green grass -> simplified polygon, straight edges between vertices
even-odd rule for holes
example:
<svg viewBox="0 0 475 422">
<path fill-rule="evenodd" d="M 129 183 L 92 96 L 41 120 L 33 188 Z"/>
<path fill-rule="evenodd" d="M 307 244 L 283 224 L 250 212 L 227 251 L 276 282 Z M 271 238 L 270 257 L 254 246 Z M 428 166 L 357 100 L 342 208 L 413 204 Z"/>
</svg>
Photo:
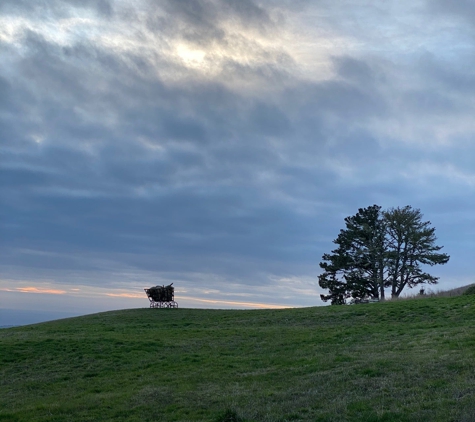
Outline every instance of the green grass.
<svg viewBox="0 0 475 422">
<path fill-rule="evenodd" d="M 0 330 L 0 421 L 231 421 L 467 421 L 475 421 L 475 295 L 351 306 L 249 311 L 176 309 L 141 309 L 110 312 L 22 327 Z"/>
</svg>

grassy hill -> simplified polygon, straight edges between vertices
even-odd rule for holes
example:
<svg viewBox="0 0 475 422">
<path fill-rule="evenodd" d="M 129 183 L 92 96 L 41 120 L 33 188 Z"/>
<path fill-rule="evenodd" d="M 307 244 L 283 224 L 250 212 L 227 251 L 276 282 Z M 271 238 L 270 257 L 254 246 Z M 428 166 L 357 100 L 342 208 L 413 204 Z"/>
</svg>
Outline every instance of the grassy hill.
<svg viewBox="0 0 475 422">
<path fill-rule="evenodd" d="M 28 326 L 0 330 L 0 421 L 238 421 L 475 421 L 475 295 L 444 298 L 432 298 L 366 305 L 254 311 L 174 309 L 139 309 L 104 313 Z"/>
</svg>

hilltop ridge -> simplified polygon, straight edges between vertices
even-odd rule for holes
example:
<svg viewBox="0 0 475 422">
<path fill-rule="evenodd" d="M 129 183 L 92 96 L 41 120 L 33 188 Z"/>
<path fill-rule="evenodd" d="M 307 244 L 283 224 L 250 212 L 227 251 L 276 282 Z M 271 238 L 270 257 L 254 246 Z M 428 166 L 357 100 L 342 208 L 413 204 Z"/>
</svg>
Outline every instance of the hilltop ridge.
<svg viewBox="0 0 475 422">
<path fill-rule="evenodd" d="M 16 421 L 86 420 L 169 421 L 221 421 L 227 414 L 244 421 L 350 421 L 464 421 L 475 420 L 474 386 L 475 362 L 475 336 L 472 329 L 475 316 L 475 296 L 454 297 L 390 302 L 369 305 L 263 310 L 138 309 L 103 313 L 0 330 L 0 419 Z"/>
</svg>

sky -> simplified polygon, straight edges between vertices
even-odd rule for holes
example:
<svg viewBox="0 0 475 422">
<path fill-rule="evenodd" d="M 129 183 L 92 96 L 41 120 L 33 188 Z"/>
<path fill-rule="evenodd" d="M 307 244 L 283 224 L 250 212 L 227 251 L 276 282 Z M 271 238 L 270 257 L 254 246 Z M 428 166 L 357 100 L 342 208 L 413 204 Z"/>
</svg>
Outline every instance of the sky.
<svg viewBox="0 0 475 422">
<path fill-rule="evenodd" d="M 328 0 L 50 0 L 46 2 L 0 0 L 0 326 L 108 310 L 149 306 L 143 288 L 173 283 L 176 301 L 183 307 L 218 308 L 253 308 L 321 306 L 318 278 L 321 255 L 330 251 L 346 216 L 355 214 L 359 208 L 377 204 L 385 208 L 411 205 L 436 227 L 437 241 L 451 257 L 449 264 L 430 269 L 441 281 L 434 289 L 448 289 L 472 283 L 475 235 L 475 3 L 467 0 L 336 1 Z"/>
</svg>

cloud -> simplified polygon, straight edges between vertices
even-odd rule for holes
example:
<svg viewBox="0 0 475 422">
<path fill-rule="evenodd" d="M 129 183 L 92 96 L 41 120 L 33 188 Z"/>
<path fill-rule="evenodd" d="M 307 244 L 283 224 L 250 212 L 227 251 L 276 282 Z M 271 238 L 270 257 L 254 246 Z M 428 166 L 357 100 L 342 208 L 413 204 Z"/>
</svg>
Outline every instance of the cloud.
<svg viewBox="0 0 475 422">
<path fill-rule="evenodd" d="M 434 12 L 440 16 L 443 16 L 446 20 L 447 15 L 455 17 L 462 21 L 464 21 L 472 26 L 474 21 L 475 13 L 475 7 L 473 3 L 467 0 L 462 0 L 458 2 L 454 3 L 448 3 L 441 0 L 437 0 L 428 3 L 428 6 L 431 11 Z"/>
<path fill-rule="evenodd" d="M 3 0 L 0 6 L 0 12 L 10 15 L 16 15 L 20 16 L 31 15 L 35 17 L 45 12 L 53 12 L 59 15 L 69 15 L 74 12 L 67 6 L 73 6 L 73 8 L 88 9 L 96 12 L 106 17 L 111 15 L 113 9 L 111 3 L 107 0 L 66 0 L 62 1 L 52 0 L 45 4 L 36 3 L 32 3 L 27 0 Z"/>
<path fill-rule="evenodd" d="M 160 2 L 151 1 L 147 2 L 147 28 L 154 32 L 163 32 L 172 37 L 178 36 L 196 45 L 207 45 L 214 42 L 225 46 L 229 41 L 227 34 L 235 29 L 246 29 L 263 33 L 272 28 L 275 24 L 267 11 L 250 0 L 239 1 L 235 0 L 214 1 L 210 0 L 200 0 L 196 1 L 184 0 L 169 0 Z"/>
</svg>

